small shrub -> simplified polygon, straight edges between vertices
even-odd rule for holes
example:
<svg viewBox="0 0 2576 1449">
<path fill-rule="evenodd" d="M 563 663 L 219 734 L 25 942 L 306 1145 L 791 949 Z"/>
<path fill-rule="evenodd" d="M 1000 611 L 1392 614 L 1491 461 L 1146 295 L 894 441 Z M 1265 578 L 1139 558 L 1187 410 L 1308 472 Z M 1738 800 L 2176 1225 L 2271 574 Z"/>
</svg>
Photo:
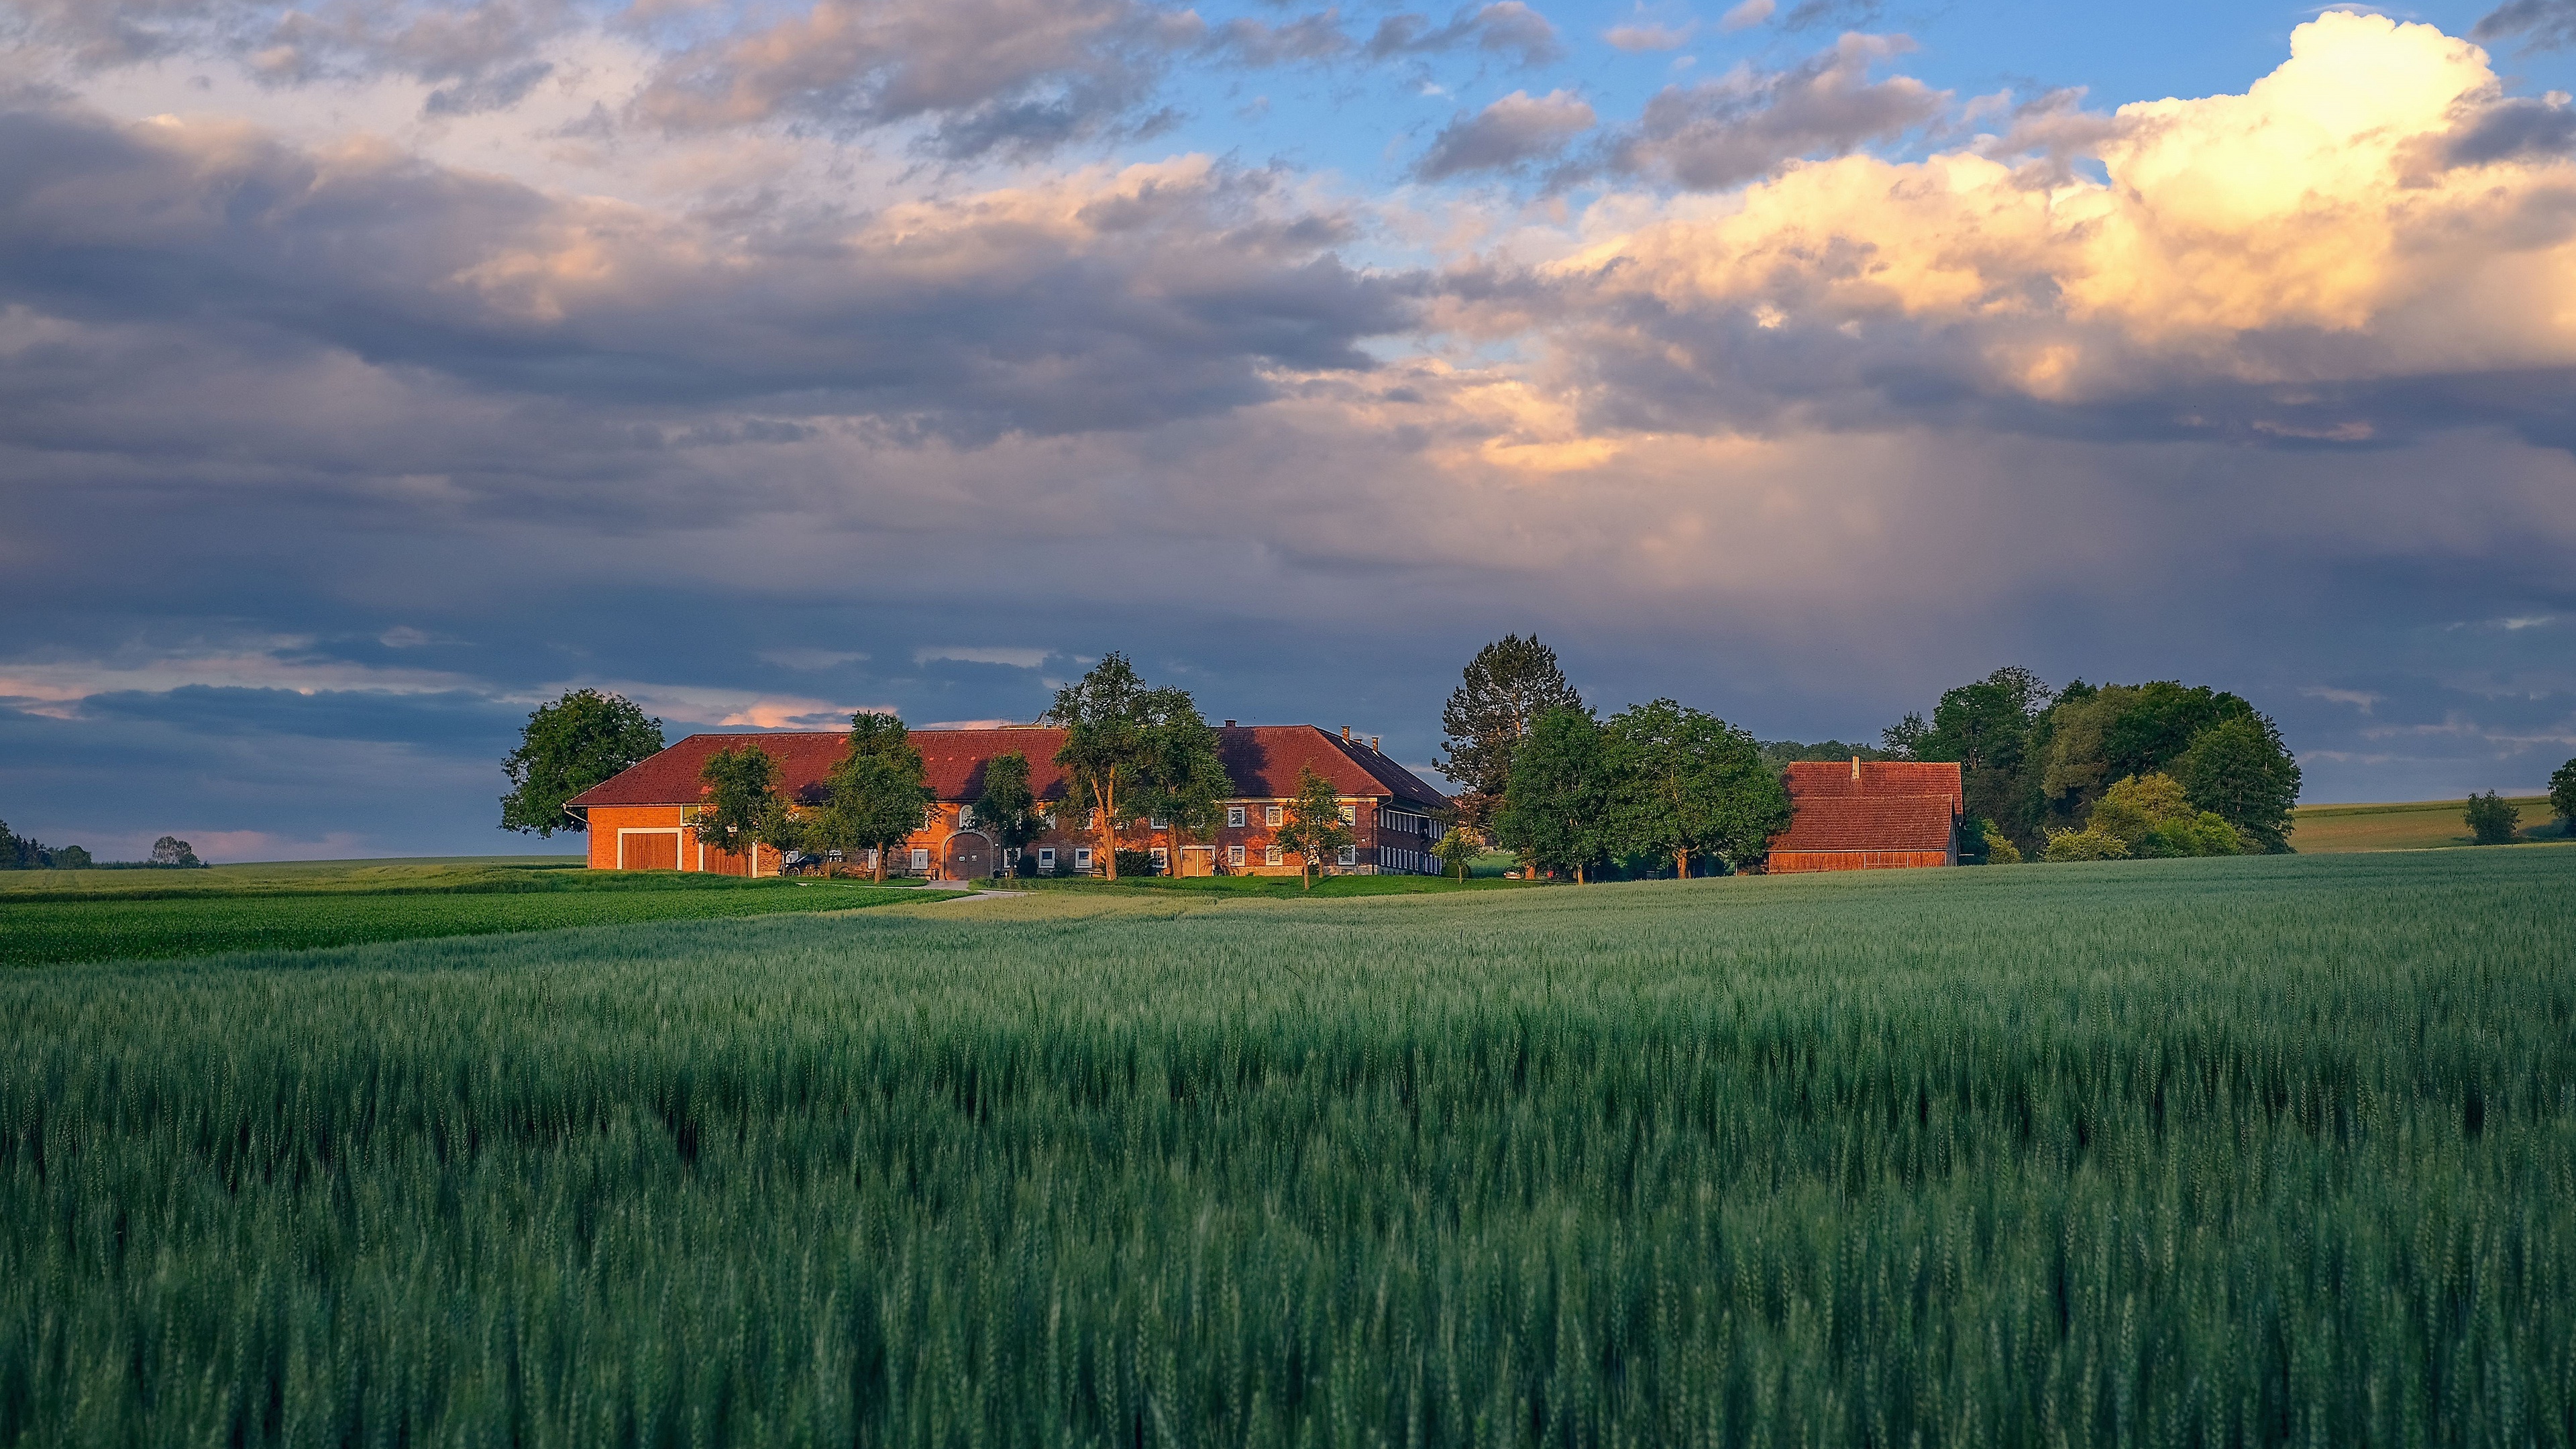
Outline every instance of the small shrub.
<svg viewBox="0 0 2576 1449">
<path fill-rule="evenodd" d="M 1161 873 L 1148 850 L 1120 848 L 1115 853 L 1117 873 L 1121 878 L 1142 878 L 1154 876 Z"/>
<path fill-rule="evenodd" d="M 2519 827 L 2518 810 L 2491 789 L 2483 795 L 2470 795 L 2463 817 L 2470 830 L 2475 844 L 2486 845 L 2513 842 Z"/>
<path fill-rule="evenodd" d="M 2022 864 L 2024 858 L 2018 846 L 1998 829 L 1991 821 L 1981 822 L 1985 854 L 1985 863 L 1995 865 Z"/>
</svg>

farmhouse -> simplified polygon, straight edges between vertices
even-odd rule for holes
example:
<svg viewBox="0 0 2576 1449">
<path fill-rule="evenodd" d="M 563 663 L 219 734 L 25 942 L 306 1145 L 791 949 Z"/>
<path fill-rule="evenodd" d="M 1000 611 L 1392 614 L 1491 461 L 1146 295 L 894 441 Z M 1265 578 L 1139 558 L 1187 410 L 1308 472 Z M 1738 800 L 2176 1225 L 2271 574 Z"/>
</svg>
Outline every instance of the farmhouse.
<svg viewBox="0 0 2576 1449">
<path fill-rule="evenodd" d="M 1439 873 L 1431 847 L 1441 836 L 1449 799 L 1366 742 L 1311 726 L 1240 726 L 1229 720 L 1218 733 L 1219 755 L 1239 794 L 1225 803 L 1225 823 L 1211 839 L 1175 841 L 1163 821 L 1121 829 L 1122 848 L 1148 850 L 1160 870 L 1191 876 L 1225 873 L 1296 874 L 1302 863 L 1276 837 L 1305 766 L 1332 783 L 1355 838 L 1333 867 L 1350 873 Z M 703 793 L 698 774 L 717 750 L 754 742 L 780 763 L 782 789 L 799 805 L 819 804 L 828 772 L 844 752 L 847 735 L 838 731 L 692 735 L 567 802 L 589 824 L 589 865 L 596 869 L 686 870 L 741 875 L 775 875 L 782 864 L 776 851 L 754 846 L 750 860 L 699 843 L 691 831 Z M 1032 789 L 1041 802 L 1065 802 L 1069 781 L 1053 760 L 1066 736 L 1058 727 L 912 731 L 933 795 L 921 828 L 887 865 L 889 873 L 967 879 L 993 873 L 998 844 L 976 826 L 973 806 L 983 793 L 985 767 L 995 756 L 1017 751 L 1029 761 Z M 1078 805 L 1052 810 L 1048 830 L 1024 849 L 1041 873 L 1094 873 L 1099 836 L 1086 827 L 1088 811 Z"/>
<path fill-rule="evenodd" d="M 1847 767 L 1839 762 L 1804 762 L 1787 765 L 1785 781 L 1794 811 L 1791 828 L 1771 841 L 1768 871 L 1782 873 L 1956 865 L 1964 797 L 1961 766 L 1955 763 L 1864 762 L 1855 757 Z"/>
</svg>

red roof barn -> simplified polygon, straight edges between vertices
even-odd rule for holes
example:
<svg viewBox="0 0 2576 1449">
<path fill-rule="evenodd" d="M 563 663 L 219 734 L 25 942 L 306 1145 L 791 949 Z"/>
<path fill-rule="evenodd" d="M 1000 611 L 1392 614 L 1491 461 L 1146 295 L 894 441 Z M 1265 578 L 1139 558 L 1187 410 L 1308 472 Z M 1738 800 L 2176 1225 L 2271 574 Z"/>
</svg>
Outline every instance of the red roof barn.
<svg viewBox="0 0 2576 1449">
<path fill-rule="evenodd" d="M 1334 866 L 1363 873 L 1437 873 L 1441 867 L 1428 851 L 1444 832 L 1449 799 L 1366 742 L 1308 725 L 1244 727 L 1229 721 L 1217 732 L 1219 755 L 1235 787 L 1225 825 L 1211 841 L 1173 841 L 1168 830 L 1145 826 L 1122 831 L 1121 847 L 1147 850 L 1161 869 L 1179 874 L 1294 872 L 1299 868 L 1273 835 L 1306 767 L 1330 781 L 1354 829 L 1355 843 Z M 779 764 L 782 791 L 799 806 L 821 803 L 823 780 L 848 747 L 846 731 L 691 735 L 567 802 L 590 826 L 589 862 L 594 868 L 695 870 L 736 874 L 770 874 L 778 868 L 777 852 L 758 848 L 750 861 L 698 844 L 689 828 L 705 792 L 698 775 L 708 758 L 726 747 L 755 743 Z M 1054 760 L 1066 733 L 1056 727 L 1023 726 L 987 729 L 915 729 L 910 742 L 921 751 L 935 804 L 888 871 L 971 879 L 999 865 L 996 845 L 974 823 L 972 805 L 983 793 L 985 764 L 1002 752 L 1022 753 L 1029 762 L 1032 790 L 1042 802 L 1064 800 L 1068 781 Z M 1095 838 L 1069 808 L 1029 849 L 1041 868 L 1093 872 Z"/>
<path fill-rule="evenodd" d="M 1964 802 L 1961 766 L 1955 763 L 1867 762 L 1855 758 L 1850 762 L 1799 762 L 1786 766 L 1786 785 L 1795 812 L 1790 828 L 1771 842 L 1768 869 L 1773 873 L 1939 866 L 1958 864 L 1957 838 Z"/>
</svg>

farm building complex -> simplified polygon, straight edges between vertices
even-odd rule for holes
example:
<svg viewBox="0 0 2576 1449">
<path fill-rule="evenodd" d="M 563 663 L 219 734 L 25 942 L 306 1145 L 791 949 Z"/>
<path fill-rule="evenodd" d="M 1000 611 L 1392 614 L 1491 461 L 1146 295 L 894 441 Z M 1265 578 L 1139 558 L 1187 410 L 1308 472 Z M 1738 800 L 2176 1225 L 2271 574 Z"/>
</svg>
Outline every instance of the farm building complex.
<svg viewBox="0 0 2576 1449">
<path fill-rule="evenodd" d="M 1219 755 L 1237 792 L 1212 840 L 1176 840 L 1162 821 L 1121 829 L 1121 848 L 1148 850 L 1159 870 L 1182 875 L 1299 873 L 1303 862 L 1277 838 L 1304 767 L 1332 783 L 1354 837 L 1332 868 L 1357 873 L 1439 873 L 1430 847 L 1441 837 L 1448 798 L 1365 742 L 1312 726 L 1239 726 L 1230 721 L 1218 732 Z M 754 846 L 750 859 L 701 844 L 691 831 L 703 792 L 700 770 L 719 749 L 755 742 L 779 763 L 784 793 L 802 806 L 821 802 L 824 778 L 846 749 L 846 732 L 692 735 L 567 802 L 588 822 L 590 867 L 770 875 L 782 867 L 777 852 Z M 1064 802 L 1068 778 L 1054 762 L 1066 733 L 1057 727 L 913 730 L 933 797 L 922 827 L 887 864 L 889 872 L 971 880 L 1011 864 L 973 818 L 988 762 L 1016 751 L 1029 761 L 1031 788 L 1041 802 Z M 1100 839 L 1076 807 L 1053 810 L 1047 831 L 1021 851 L 1043 873 L 1093 873 Z"/>
<path fill-rule="evenodd" d="M 1785 781 L 1794 811 L 1791 828 L 1771 841 L 1768 869 L 1772 874 L 1957 865 L 1964 802 L 1962 767 L 1955 763 L 1867 762 L 1854 758 L 1847 767 L 1839 762 L 1801 762 L 1786 766 Z"/>
</svg>

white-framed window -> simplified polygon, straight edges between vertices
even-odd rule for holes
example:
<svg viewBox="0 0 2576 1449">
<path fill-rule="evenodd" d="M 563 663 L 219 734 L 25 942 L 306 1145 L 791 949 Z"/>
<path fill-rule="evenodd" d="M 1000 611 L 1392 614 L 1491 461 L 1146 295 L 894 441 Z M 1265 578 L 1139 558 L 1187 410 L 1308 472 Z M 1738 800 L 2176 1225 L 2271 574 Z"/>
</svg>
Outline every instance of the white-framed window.
<svg viewBox="0 0 2576 1449">
<path fill-rule="evenodd" d="M 929 858 L 930 852 L 925 848 L 915 848 L 910 851 L 910 865 L 913 870 L 926 870 L 929 865 Z"/>
<path fill-rule="evenodd" d="M 1230 866 L 1240 867 L 1245 864 L 1246 855 L 1244 846 L 1237 844 L 1227 846 L 1227 861 Z"/>
<path fill-rule="evenodd" d="M 1339 851 L 1339 864 L 1345 866 L 1353 866 L 1357 864 L 1355 846 L 1342 846 Z"/>
<path fill-rule="evenodd" d="M 700 806 L 684 805 L 679 808 L 679 822 L 684 827 L 694 826 L 701 818 L 704 807 Z"/>
<path fill-rule="evenodd" d="M 1227 807 L 1227 825 L 1231 828 L 1243 828 L 1246 823 L 1246 806 L 1235 805 Z"/>
<path fill-rule="evenodd" d="M 1092 868 L 1094 850 L 1089 847 L 1078 847 L 1075 852 L 1075 869 L 1079 872 L 1089 872 Z"/>
<path fill-rule="evenodd" d="M 1264 854 L 1264 864 L 1268 866 L 1278 866 L 1283 864 L 1283 854 L 1282 847 L 1274 844 L 1265 847 Z"/>
<path fill-rule="evenodd" d="M 1155 830 L 1165 830 L 1169 828 L 1169 822 L 1167 818 L 1158 815 L 1148 817 L 1148 828 Z"/>
<path fill-rule="evenodd" d="M 936 803 L 925 804 L 923 815 L 923 829 L 937 828 L 940 822 L 939 808 Z"/>
<path fill-rule="evenodd" d="M 974 824 L 975 814 L 973 805 L 961 805 L 958 814 L 958 828 L 962 830 L 971 829 Z"/>
<path fill-rule="evenodd" d="M 1266 826 L 1273 827 L 1282 826 L 1284 819 L 1284 811 L 1282 806 L 1275 804 L 1264 807 L 1264 822 Z"/>
<path fill-rule="evenodd" d="M 1340 805 L 1340 817 L 1345 824 L 1356 824 L 1356 805 L 1348 803 Z"/>
<path fill-rule="evenodd" d="M 1149 853 L 1150 857 L 1158 872 L 1169 873 L 1169 862 L 1167 850 L 1163 847 L 1153 847 Z"/>
<path fill-rule="evenodd" d="M 1041 869 L 1052 871 L 1056 861 L 1056 850 L 1052 847 L 1041 847 L 1036 854 Z"/>
<path fill-rule="evenodd" d="M 1088 830 L 1097 830 L 1099 822 L 1099 812 L 1095 807 L 1086 811 L 1083 829 Z"/>
</svg>

